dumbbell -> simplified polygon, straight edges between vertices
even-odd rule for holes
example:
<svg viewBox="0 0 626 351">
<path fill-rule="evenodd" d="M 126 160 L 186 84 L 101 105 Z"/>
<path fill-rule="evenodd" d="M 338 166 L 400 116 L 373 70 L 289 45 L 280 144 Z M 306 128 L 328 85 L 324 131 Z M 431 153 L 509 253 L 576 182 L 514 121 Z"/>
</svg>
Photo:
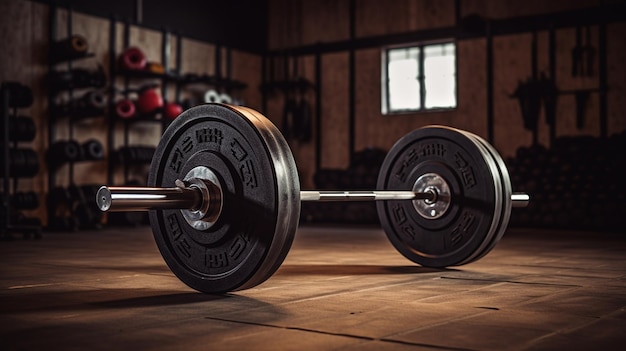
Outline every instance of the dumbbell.
<svg viewBox="0 0 626 351">
<path fill-rule="evenodd" d="M 32 118 L 23 116 L 17 116 L 13 117 L 9 117 L 9 139 L 12 141 L 21 141 L 28 142 L 33 141 L 36 135 L 36 127 L 34 122 Z"/>
<path fill-rule="evenodd" d="M 80 152 L 83 160 L 104 160 L 104 148 L 101 142 L 95 139 L 89 139 L 79 146 L 82 148 Z"/>
<path fill-rule="evenodd" d="M 8 151 L 9 158 L 7 163 L 9 167 L 9 177 L 33 177 L 39 172 L 39 161 L 37 153 L 33 149 L 23 148 L 16 148 Z M 2 156 L 0 158 L 0 167 L 2 172 L 4 172 L 5 162 Z"/>
<path fill-rule="evenodd" d="M 108 103 L 106 97 L 102 92 L 94 91 L 89 91 L 79 98 L 71 101 L 65 104 L 55 105 L 51 105 L 51 112 L 57 117 L 69 116 L 77 120 L 89 117 L 100 116 L 104 114 L 104 109 Z"/>
<path fill-rule="evenodd" d="M 101 65 L 97 70 L 90 70 L 78 68 L 65 71 L 51 71 L 48 78 L 49 83 L 52 90 L 57 92 L 66 89 L 72 89 L 92 87 L 101 88 L 106 85 L 106 76 Z"/>
<path fill-rule="evenodd" d="M 60 62 L 66 60 L 70 60 L 86 56 L 89 46 L 87 41 L 84 36 L 78 35 L 73 35 L 69 37 L 52 43 L 52 48 L 51 52 L 53 53 L 52 58 L 51 58 L 53 62 Z"/>
<path fill-rule="evenodd" d="M 0 88 L 0 92 L 4 93 L 7 92 L 9 96 L 9 100 L 8 101 L 9 107 L 16 108 L 27 108 L 32 105 L 34 100 L 33 95 L 32 89 L 30 87 L 18 82 L 12 81 L 1 82 Z"/>
<path fill-rule="evenodd" d="M 294 158 L 285 139 L 271 121 L 258 112 L 248 108 L 221 104 L 207 104 L 194 107 L 184 112 L 166 129 L 152 159 L 147 187 L 101 187 L 96 196 L 98 207 L 104 211 L 148 211 L 155 241 L 165 261 L 176 276 L 192 288 L 207 293 L 220 293 L 254 287 L 269 278 L 279 267 L 291 246 L 299 220 L 301 201 L 375 201 L 382 225 L 389 239 L 399 252 L 412 261 L 428 267 L 444 267 L 465 264 L 476 260 L 488 253 L 503 235 L 508 223 L 512 207 L 524 206 L 530 201 L 527 194 L 513 194 L 508 172 L 501 158 L 492 146 L 476 135 L 449 127 L 433 126 L 418 129 L 401 138 L 390 150 L 383 162 L 377 182 L 377 190 L 353 191 L 301 191 Z"/>
<path fill-rule="evenodd" d="M 38 197 L 36 193 L 32 191 L 28 192 L 17 192 L 11 195 L 10 202 L 13 207 L 20 210 L 29 210 L 36 209 L 39 205 L 39 201 Z"/>
<path fill-rule="evenodd" d="M 226 93 L 219 93 L 215 90 L 214 89 L 210 89 L 205 92 L 204 97 L 204 102 L 207 103 L 218 103 L 231 104 L 233 101 L 230 95 Z"/>
<path fill-rule="evenodd" d="M 75 162 L 82 160 L 82 154 L 81 145 L 77 141 L 73 140 L 69 140 L 67 141 L 58 141 L 53 143 L 49 148 L 47 154 L 47 158 L 48 162 L 51 167 L 56 168 L 61 166 L 66 163 Z"/>
</svg>

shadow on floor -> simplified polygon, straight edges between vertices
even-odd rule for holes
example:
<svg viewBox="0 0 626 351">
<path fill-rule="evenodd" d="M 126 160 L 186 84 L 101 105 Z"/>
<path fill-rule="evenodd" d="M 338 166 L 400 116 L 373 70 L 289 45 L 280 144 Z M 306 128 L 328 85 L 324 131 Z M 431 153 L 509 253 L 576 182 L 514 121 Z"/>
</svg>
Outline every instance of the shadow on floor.
<svg viewBox="0 0 626 351">
<path fill-rule="evenodd" d="M 186 293 L 178 293 L 146 296 L 142 296 L 90 303 L 92 305 L 108 308 L 123 308 L 146 307 L 171 306 L 197 303 L 220 300 L 229 298 L 231 296 L 225 295 L 209 295 L 197 292 L 188 292 Z"/>
<path fill-rule="evenodd" d="M 391 266 L 369 265 L 325 265 L 313 264 L 299 265 L 289 264 L 281 266 L 276 275 L 328 275 L 332 276 L 337 275 L 370 275 L 393 274 L 421 274 L 447 272 L 457 270 L 453 269 L 441 269 L 418 266 Z"/>
<path fill-rule="evenodd" d="M 25 290 L 18 294 L 4 295 L 0 307 L 0 315 L 28 311 L 67 311 L 90 310 L 98 308 L 158 307 L 163 306 L 183 305 L 225 299 L 229 297 L 228 295 L 209 295 L 192 291 L 188 292 L 138 289 L 125 289 L 113 288 L 111 289 L 50 291 L 30 292 Z M 113 301 L 110 297 L 116 297 Z"/>
</svg>

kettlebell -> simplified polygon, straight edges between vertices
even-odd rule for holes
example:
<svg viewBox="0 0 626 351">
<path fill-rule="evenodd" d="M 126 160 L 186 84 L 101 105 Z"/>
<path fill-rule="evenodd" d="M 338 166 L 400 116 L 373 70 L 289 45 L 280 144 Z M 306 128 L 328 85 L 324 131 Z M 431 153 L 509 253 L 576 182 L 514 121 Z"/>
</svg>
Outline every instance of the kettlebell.
<svg viewBox="0 0 626 351">
<path fill-rule="evenodd" d="M 164 104 L 162 96 L 154 89 L 149 88 L 144 90 L 140 92 L 139 97 L 137 101 L 137 107 L 140 113 L 145 114 L 153 113 L 158 109 L 163 107 Z"/>
<path fill-rule="evenodd" d="M 169 120 L 173 120 L 177 117 L 183 112 L 183 108 L 179 104 L 175 103 L 166 103 L 164 107 L 164 114 L 165 118 Z"/>
</svg>

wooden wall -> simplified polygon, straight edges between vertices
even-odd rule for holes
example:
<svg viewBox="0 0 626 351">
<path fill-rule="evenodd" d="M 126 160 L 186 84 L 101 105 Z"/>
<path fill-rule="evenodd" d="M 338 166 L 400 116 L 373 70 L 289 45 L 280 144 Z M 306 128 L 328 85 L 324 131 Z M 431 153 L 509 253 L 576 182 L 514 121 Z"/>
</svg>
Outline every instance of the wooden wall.
<svg viewBox="0 0 626 351">
<path fill-rule="evenodd" d="M 486 39 L 458 40 L 458 106 L 454 111 L 421 113 L 387 116 L 381 115 L 381 48 L 356 50 L 356 109 L 355 142 L 356 150 L 371 147 L 389 148 L 399 138 L 413 129 L 428 124 L 444 124 L 469 130 L 483 136 L 487 134 L 487 100 Z M 48 189 L 44 153 L 47 146 L 47 91 L 43 80 L 47 71 L 48 29 L 48 6 L 37 2 L 20 0 L 0 2 L 0 35 L 5 49 L 0 50 L 0 81 L 17 80 L 34 87 L 36 104 L 21 113 L 34 117 L 39 131 L 33 145 L 39 151 L 42 170 L 37 178 L 20 181 L 20 189 L 36 191 L 44 199 Z M 531 76 L 531 33 L 518 34 L 494 38 L 494 144 L 504 156 L 511 156 L 519 146 L 530 145 L 533 135 L 524 129 L 518 102 L 510 97 L 518 82 Z M 269 49 L 274 50 L 349 39 L 349 0 L 269 0 Z M 452 26 L 455 22 L 455 0 L 395 0 L 391 1 L 357 0 L 355 34 L 360 38 Z M 346 168 L 349 160 L 348 123 L 348 52 L 322 54 L 321 165 L 325 168 Z M 624 101 L 626 49 L 623 44 L 626 23 L 612 23 L 607 26 L 608 80 L 608 130 L 610 135 L 626 129 L 626 105 Z M 461 0 L 460 16 L 476 13 L 496 19 L 584 8 L 597 5 L 601 0 L 548 1 L 542 0 Z M 108 69 L 109 20 L 75 13 L 73 17 L 74 31 L 86 36 L 96 57 L 74 65 L 93 68 L 99 63 Z M 575 28 L 556 30 L 557 48 L 557 85 L 562 91 L 597 87 L 597 77 L 583 78 L 571 76 L 571 50 L 575 44 Z M 262 57 L 244 52 L 233 51 L 232 77 L 249 85 L 241 94 L 247 106 L 261 110 L 260 92 Z M 563 95 L 558 99 L 557 135 L 599 134 L 598 94 L 592 94 L 586 112 L 586 125 L 580 130 L 575 127 L 575 104 L 573 95 Z M 182 72 L 214 74 L 214 45 L 185 38 L 182 42 Z M 291 142 L 304 188 L 310 188 L 315 167 L 315 147 L 313 143 Z M 132 26 L 129 43 L 141 47 L 151 60 L 160 60 L 162 33 Z M 76 166 L 76 183 L 105 183 L 107 165 L 103 162 Z M 80 141 L 94 136 L 106 144 L 106 120 L 102 117 L 76 125 L 75 134 Z M 156 125 L 137 125 L 131 136 L 131 143 L 156 145 L 161 132 Z M 538 32 L 538 72 L 548 71 L 548 32 Z M 280 126 L 282 116 L 283 99 L 273 94 L 268 101 L 266 115 Z M 314 56 L 303 56 L 300 62 L 301 74 L 313 82 L 315 77 Z M 548 128 L 542 115 L 539 131 L 539 142 L 548 145 Z M 60 10 L 58 25 L 59 36 L 65 34 L 65 13 Z M 67 185 L 67 169 L 60 169 L 58 185 Z M 598 48 L 598 27 L 592 28 L 592 45 Z M 118 53 L 122 48 L 122 24 L 117 29 Z M 58 138 L 66 136 L 68 130 L 61 125 L 57 130 Z M 176 44 L 171 42 L 172 66 L 175 61 Z M 116 141 L 122 141 L 121 130 L 117 130 Z M 35 212 L 45 221 L 44 210 Z M 116 174 L 116 182 L 122 181 L 121 173 Z M 313 94 L 309 92 L 308 97 L 313 104 Z"/>
<path fill-rule="evenodd" d="M 49 7 L 36 1 L 0 1 L 0 33 L 4 49 L 0 51 L 0 81 L 15 80 L 33 87 L 36 101 L 30 109 L 21 110 L 20 114 L 32 116 L 37 124 L 38 132 L 32 145 L 40 154 L 41 171 L 37 177 L 19 181 L 20 189 L 37 191 L 43 204 L 47 191 L 47 168 L 45 160 L 45 151 L 48 145 L 48 107 L 45 77 L 48 71 L 47 57 L 49 40 Z M 74 62 L 73 67 L 95 69 L 99 64 L 103 66 L 109 78 L 109 42 L 110 20 L 73 12 L 73 33 L 85 36 L 95 57 Z M 256 109 L 261 109 L 261 96 L 258 88 L 261 82 L 261 57 L 247 52 L 232 50 L 232 78 L 247 83 L 249 87 L 236 96 L 244 101 L 246 105 Z M 182 38 L 181 73 L 215 74 L 215 44 Z M 140 47 L 150 61 L 161 61 L 162 36 L 160 31 L 149 30 L 138 26 L 130 26 L 130 45 Z M 74 138 L 81 142 L 93 137 L 100 140 L 106 149 L 108 121 L 105 116 L 78 122 L 74 128 Z M 75 182 L 80 185 L 88 183 L 107 184 L 107 162 L 87 162 L 75 164 Z M 132 129 L 129 143 L 156 146 L 162 133 L 158 123 L 137 123 Z M 67 35 L 67 11 L 59 9 L 57 19 L 58 39 Z M 60 120 L 56 129 L 56 140 L 64 140 L 69 134 L 67 120 Z M 57 184 L 64 187 L 69 184 L 68 169 L 65 165 L 57 174 Z M 117 23 L 116 53 L 123 51 L 123 24 Z M 170 68 L 175 69 L 177 40 L 171 35 L 170 48 L 171 59 Z M 119 122 L 115 137 L 115 148 L 123 143 L 123 127 Z M 38 210 L 28 214 L 37 216 L 46 222 L 44 205 Z M 186 88 L 186 95 L 196 90 L 205 90 L 210 87 L 199 85 Z M 121 170 L 115 173 L 115 182 L 119 184 L 124 180 Z M 174 96 L 174 84 L 167 89 L 170 102 Z M 121 87 L 122 80 L 118 77 L 117 86 Z M 58 99 L 68 99 L 62 93 Z M 58 65 L 59 69 L 64 69 L 64 65 Z M 225 66 L 225 56 L 222 62 Z"/>
<path fill-rule="evenodd" d="M 31 87 L 37 99 L 31 108 L 21 109 L 19 115 L 32 116 L 38 130 L 35 139 L 30 145 L 37 150 L 44 150 L 47 144 L 47 118 L 46 107 L 43 103 L 47 93 L 44 84 L 44 77 L 47 71 L 46 59 L 47 53 L 47 44 L 46 39 L 48 30 L 47 11 L 45 7 L 28 1 L 1 1 L 0 6 L 0 40 L 3 44 L 0 53 L 0 81 L 19 81 Z M 39 163 L 43 166 L 38 177 L 19 180 L 19 188 L 25 190 L 32 190 L 38 193 L 42 201 L 47 185 L 47 179 L 44 174 L 46 168 L 43 151 L 39 155 Z M 31 212 L 26 214 L 30 216 L 35 214 L 44 215 L 45 210 Z"/>
<path fill-rule="evenodd" d="M 481 38 L 457 41 L 458 106 L 454 111 L 420 113 L 386 116 L 381 113 L 381 48 L 356 50 L 356 95 L 355 150 L 360 150 L 367 147 L 380 147 L 387 150 L 399 138 L 413 129 L 430 124 L 444 124 L 468 130 L 487 138 L 487 92 L 486 40 Z M 531 77 L 531 33 L 495 37 L 493 42 L 494 56 L 494 145 L 505 157 L 514 155 L 517 147 L 532 144 L 532 133 L 524 129 L 518 100 L 511 98 L 519 81 Z M 349 40 L 349 0 L 270 0 L 269 49 L 280 50 L 306 45 Z M 455 0 L 397 0 L 391 1 L 357 0 L 355 26 L 356 38 L 362 38 L 453 26 L 455 19 Z M 348 144 L 348 52 L 322 54 L 322 141 L 321 164 L 322 168 L 344 168 L 348 166 L 349 153 Z M 503 0 L 461 0 L 460 17 L 475 13 L 489 18 L 498 19 L 573 10 L 592 7 L 603 2 L 596 0 L 555 1 L 531 0 L 527 1 Z M 625 69 L 623 64 L 626 50 L 622 43 L 626 27 L 625 23 L 611 23 L 607 27 L 608 81 L 608 135 L 626 130 L 626 107 L 623 101 Z M 582 78 L 571 76 L 571 51 L 575 44 L 575 27 L 556 30 L 556 83 L 560 90 L 572 90 L 598 87 L 598 58 L 596 54 L 595 76 Z M 574 95 L 563 95 L 558 98 L 556 136 L 589 134 L 599 136 L 599 95 L 593 92 L 585 113 L 585 125 L 583 129 L 576 129 Z M 304 188 L 313 186 L 311 177 L 314 171 L 314 146 L 310 144 L 293 146 Z M 537 32 L 538 71 L 548 73 L 548 32 Z M 275 96 L 268 105 L 267 114 L 276 121 L 280 121 L 282 110 L 282 99 Z M 549 145 L 549 132 L 542 109 L 538 132 L 540 144 Z M 598 49 L 598 27 L 593 25 L 591 45 Z M 307 71 L 313 71 L 313 60 L 307 59 Z M 314 79 L 313 73 L 306 78 Z"/>
</svg>

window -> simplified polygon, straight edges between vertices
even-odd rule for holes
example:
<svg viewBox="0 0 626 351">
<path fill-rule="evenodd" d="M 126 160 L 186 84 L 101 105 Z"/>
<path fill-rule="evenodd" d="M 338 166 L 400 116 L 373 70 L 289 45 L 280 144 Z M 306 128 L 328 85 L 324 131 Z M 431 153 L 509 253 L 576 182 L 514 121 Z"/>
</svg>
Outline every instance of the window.
<svg viewBox="0 0 626 351">
<path fill-rule="evenodd" d="M 450 109 L 456 107 L 456 66 L 455 43 L 443 43 L 397 48 L 390 48 L 383 51 L 382 84 L 382 113 L 387 114 L 421 111 L 439 109 Z"/>
</svg>

